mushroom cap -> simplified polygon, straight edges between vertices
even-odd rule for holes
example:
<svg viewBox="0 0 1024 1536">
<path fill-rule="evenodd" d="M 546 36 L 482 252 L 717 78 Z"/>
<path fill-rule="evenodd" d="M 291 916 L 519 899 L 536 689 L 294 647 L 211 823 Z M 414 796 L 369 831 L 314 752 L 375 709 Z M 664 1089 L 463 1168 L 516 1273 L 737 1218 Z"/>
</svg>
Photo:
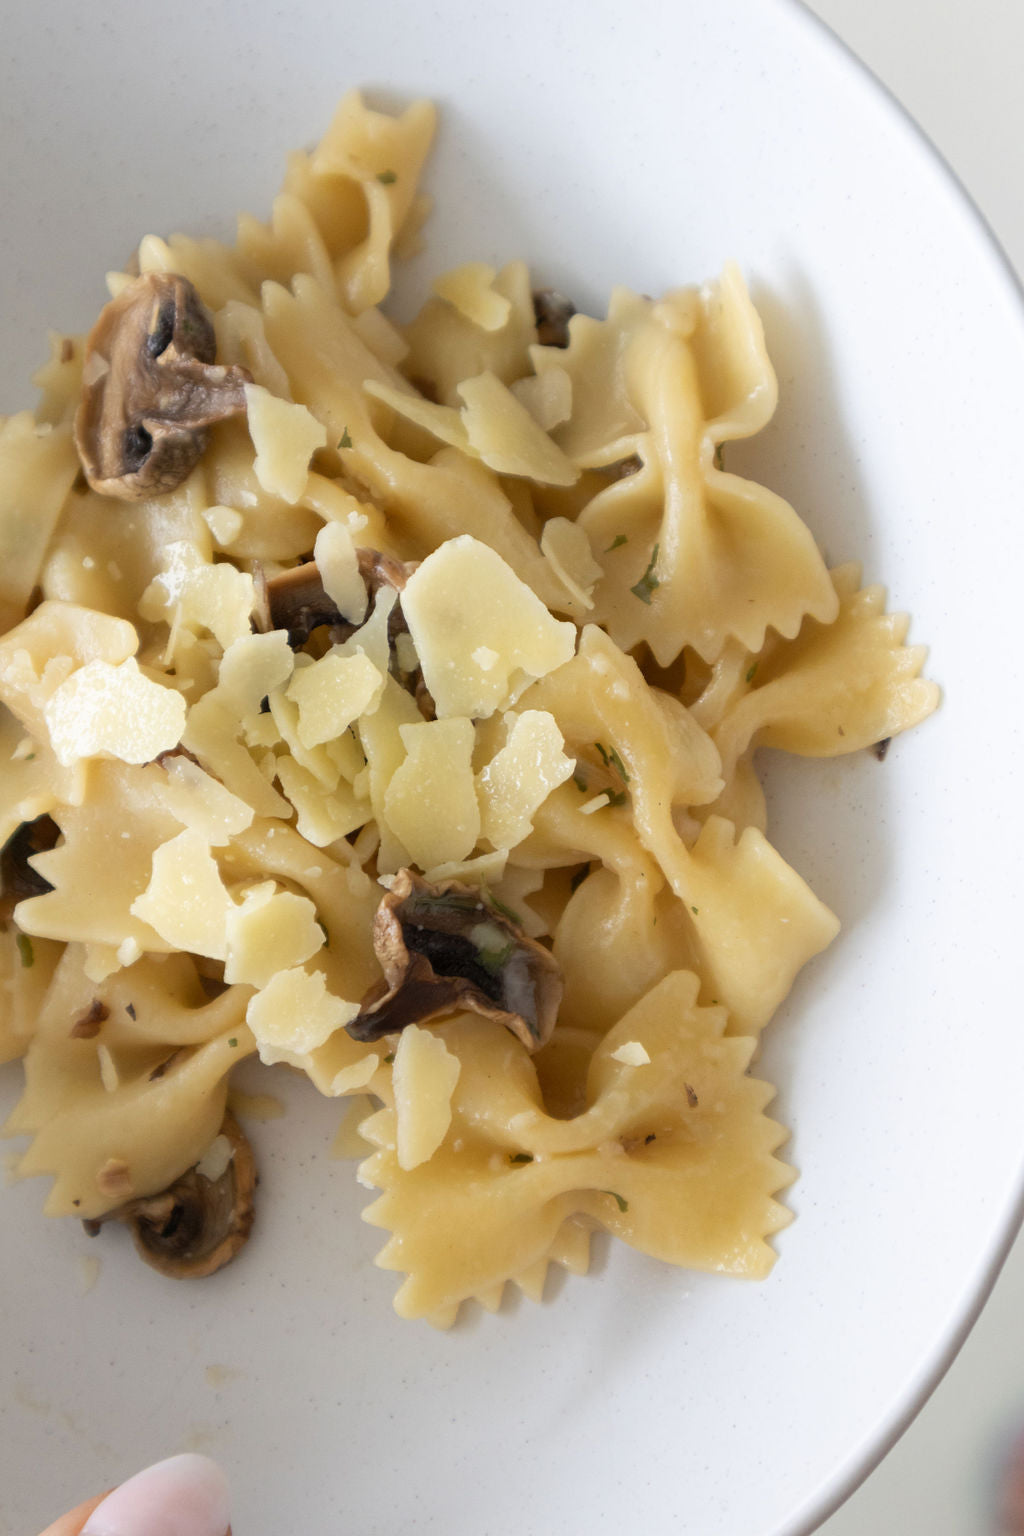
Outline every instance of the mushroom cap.
<svg viewBox="0 0 1024 1536">
<path fill-rule="evenodd" d="M 85 1224 L 87 1231 L 94 1236 L 103 1224 L 114 1219 L 130 1226 L 138 1254 L 152 1267 L 172 1278 L 201 1278 L 213 1273 L 232 1260 L 247 1241 L 254 1219 L 253 1194 L 255 1183 L 255 1166 L 250 1144 L 234 1117 L 226 1112 L 220 1133 L 230 1144 L 230 1154 L 223 1172 L 214 1180 L 199 1171 L 201 1164 L 189 1169 L 165 1191 L 131 1201 Z"/>
<path fill-rule="evenodd" d="M 216 340 L 212 321 L 192 283 L 176 273 L 148 273 L 129 283 L 102 311 L 87 340 L 81 397 L 74 425 L 75 442 L 86 479 L 97 493 L 134 501 L 173 490 L 188 477 L 205 448 L 210 424 L 246 410 L 245 384 L 252 381 L 245 368 L 215 365 Z"/>
<path fill-rule="evenodd" d="M 553 1033 L 563 989 L 561 969 L 549 949 L 531 939 L 478 889 L 453 881 L 435 885 L 404 868 L 380 903 L 374 920 L 373 942 L 384 976 L 363 998 L 360 1013 L 346 1027 L 352 1037 L 366 1043 L 415 1024 L 466 1009 L 508 1027 L 531 1052 L 541 1049 Z"/>
</svg>

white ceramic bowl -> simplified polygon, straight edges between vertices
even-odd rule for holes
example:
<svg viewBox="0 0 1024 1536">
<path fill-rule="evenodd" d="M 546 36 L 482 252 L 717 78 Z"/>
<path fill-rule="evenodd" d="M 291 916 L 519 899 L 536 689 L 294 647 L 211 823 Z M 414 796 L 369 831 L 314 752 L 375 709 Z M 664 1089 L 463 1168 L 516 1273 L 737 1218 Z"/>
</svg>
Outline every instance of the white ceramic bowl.
<svg viewBox="0 0 1024 1536">
<path fill-rule="evenodd" d="M 294 1084 L 288 1117 L 256 1129 L 263 1179 L 258 1230 L 242 1262 L 207 1283 L 174 1284 L 152 1274 L 110 1233 L 94 1248 L 73 1224 L 45 1222 L 37 1183 L 5 1191 L 0 1208 L 0 1505 L 4 1530 L 31 1532 L 82 1495 L 183 1446 L 212 1450 L 235 1479 L 238 1532 L 544 1536 L 602 1529 L 712 1536 L 792 1536 L 809 1531 L 870 1466 L 933 1385 L 981 1302 L 1010 1236 L 1021 1194 L 1024 1069 L 1018 905 L 1021 499 L 1005 440 L 1018 429 L 1024 332 L 1019 294 L 980 222 L 925 142 L 828 33 L 787 0 L 565 1 L 396 0 L 357 8 L 326 0 L 184 0 L 172 9 L 148 0 L 37 0 L 6 15 L 0 93 L 5 149 L 0 169 L 1 410 L 22 403 L 47 325 L 83 327 L 102 299 L 101 279 L 148 229 L 227 233 L 236 208 L 267 209 L 288 147 L 314 139 L 352 83 L 439 98 L 444 122 L 428 183 L 437 199 L 428 255 L 402 280 L 407 303 L 433 271 L 460 259 L 527 256 L 545 280 L 596 306 L 617 281 L 648 292 L 715 273 L 727 256 L 741 260 L 763 312 L 783 391 L 778 419 L 742 462 L 797 504 L 834 562 L 856 557 L 912 614 L 946 698 L 938 716 L 876 760 L 770 765 L 775 840 L 845 923 L 838 943 L 805 973 L 764 1047 L 800 1174 L 773 1278 L 758 1286 L 675 1272 L 619 1248 L 538 1308 L 522 1301 L 441 1336 L 391 1314 L 393 1279 L 370 1265 L 381 1236 L 357 1219 L 366 1196 L 326 1153 L 337 1110 Z M 83 1295 L 84 1254 L 102 1256 L 98 1284 Z M 17 1092 L 17 1068 L 1 1074 L 6 1106 Z"/>
</svg>

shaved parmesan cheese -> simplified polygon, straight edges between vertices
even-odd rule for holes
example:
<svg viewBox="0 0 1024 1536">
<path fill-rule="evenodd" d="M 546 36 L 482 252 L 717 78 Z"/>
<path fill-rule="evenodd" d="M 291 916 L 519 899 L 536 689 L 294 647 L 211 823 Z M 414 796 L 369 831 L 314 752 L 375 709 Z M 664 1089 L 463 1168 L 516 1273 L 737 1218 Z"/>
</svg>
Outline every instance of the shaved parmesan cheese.
<svg viewBox="0 0 1024 1536">
<path fill-rule="evenodd" d="M 493 373 L 486 372 L 457 384 L 457 391 L 464 403 L 461 417 L 469 443 L 487 465 L 498 473 L 523 476 L 543 484 L 566 486 L 574 484 L 581 472 L 537 423 L 526 408 Z"/>
<path fill-rule="evenodd" d="M 607 792 L 603 792 L 581 804 L 579 808 L 580 814 L 587 815 L 593 814 L 611 803 L 611 797 Z"/>
<path fill-rule="evenodd" d="M 339 654 L 351 656 L 362 654 L 369 658 L 382 676 L 387 676 L 390 665 L 390 651 L 389 624 L 391 615 L 398 598 L 398 592 L 391 587 L 378 591 L 372 613 L 365 623 L 335 649 Z"/>
<path fill-rule="evenodd" d="M 281 787 L 297 814 L 297 829 L 302 836 L 316 847 L 325 847 L 365 824 L 371 818 L 371 807 L 365 799 L 359 797 L 342 779 L 332 792 L 327 792 L 315 777 L 290 757 L 284 756 L 277 761 L 277 772 Z"/>
<path fill-rule="evenodd" d="M 177 755 L 164 764 L 168 782 L 162 798 L 168 809 L 184 826 L 194 829 L 213 846 L 223 846 L 250 826 L 254 818 L 253 808 L 236 796 L 187 757 Z"/>
<path fill-rule="evenodd" d="M 366 789 L 380 833 L 378 869 L 381 874 L 392 873 L 410 862 L 408 854 L 386 820 L 384 806 L 386 792 L 393 776 L 405 757 L 405 749 L 399 732 L 401 725 L 421 723 L 422 717 L 413 699 L 393 678 L 388 677 L 379 707 L 374 714 L 362 717 L 358 724 L 359 737 L 367 759 Z"/>
<path fill-rule="evenodd" d="M 257 815 L 287 818 L 290 814 L 288 802 L 272 788 L 246 748 L 237 740 L 242 725 L 236 713 L 226 705 L 218 689 L 198 699 L 189 712 L 182 743 L 234 794 L 253 807 Z"/>
<path fill-rule="evenodd" d="M 527 685 L 570 660 L 575 650 L 576 626 L 554 619 L 542 602 L 493 549 L 466 534 L 446 542 L 426 558 L 409 579 L 401 597 L 403 610 L 422 667 L 425 683 L 435 701 L 438 717 L 457 716 L 484 718 L 513 703 Z"/>
<path fill-rule="evenodd" d="M 239 906 L 232 907 L 227 916 L 225 981 L 229 984 L 240 982 L 258 987 L 265 986 L 278 971 L 300 966 L 324 946 L 325 935 L 317 920 L 316 907 L 309 898 L 286 891 L 276 892 L 274 881 L 268 881 L 248 890 Z"/>
<path fill-rule="evenodd" d="M 569 420 L 572 413 L 572 378 L 564 368 L 553 366 L 539 374 L 515 381 L 511 386 L 511 391 L 543 430 L 547 432 Z"/>
<path fill-rule="evenodd" d="M 446 862 L 464 859 L 473 849 L 480 834 L 480 814 L 473 781 L 472 756 L 475 739 L 472 723 L 465 717 L 398 726 L 407 757 L 392 776 L 384 798 L 384 815 L 388 824 L 404 846 L 414 864 L 424 870 Z"/>
<path fill-rule="evenodd" d="M 186 704 L 181 694 L 144 676 L 133 656 L 115 666 L 101 660 L 88 662 L 59 686 L 42 711 L 54 753 L 64 767 L 81 758 L 112 757 L 128 763 L 143 764 L 179 744 L 185 724 Z"/>
<path fill-rule="evenodd" d="M 380 1064 L 380 1057 L 374 1052 L 338 1072 L 331 1081 L 329 1089 L 329 1096 L 339 1096 L 357 1092 L 368 1084 L 375 1074 Z"/>
<path fill-rule="evenodd" d="M 364 385 L 366 392 L 389 406 L 405 419 L 424 429 L 443 442 L 464 452 L 470 452 L 470 445 L 465 426 L 459 412 L 452 407 L 436 404 L 409 390 L 402 390 L 369 378 Z"/>
<path fill-rule="evenodd" d="M 259 712 L 262 700 L 287 682 L 293 670 L 295 657 L 289 645 L 287 631 L 275 630 L 265 634 L 248 634 L 230 644 L 221 660 L 217 688 L 218 697 L 241 715 Z"/>
<path fill-rule="evenodd" d="M 0 639 L 0 698 L 29 733 L 38 739 L 46 736 L 43 709 L 55 690 L 79 666 L 98 659 L 114 666 L 134 656 L 138 648 L 138 637 L 131 623 L 78 605 L 46 600 L 28 617 Z"/>
<path fill-rule="evenodd" d="M 311 457 L 316 450 L 327 445 L 326 429 L 305 406 L 276 398 L 260 385 L 245 385 L 249 430 L 256 452 L 253 468 L 258 481 L 265 490 L 291 504 L 298 502 L 305 488 Z"/>
<path fill-rule="evenodd" d="M 384 688 L 384 678 L 364 653 L 348 657 L 333 650 L 311 665 L 295 670 L 286 696 L 298 706 L 297 734 L 303 746 L 310 749 L 341 736 L 355 720 L 377 707 Z"/>
<path fill-rule="evenodd" d="M 241 532 L 244 525 L 244 518 L 240 512 L 228 506 L 216 505 L 205 509 L 202 515 L 217 544 L 222 547 L 231 545 Z"/>
<path fill-rule="evenodd" d="M 176 646 L 176 631 L 182 626 L 193 631 L 208 630 L 225 650 L 234 640 L 250 635 L 250 616 L 256 599 L 253 578 L 228 562 L 209 563 L 191 541 L 179 540 L 168 544 L 164 552 L 165 568 L 147 587 L 139 602 L 139 613 L 154 622 L 164 619 L 172 628 L 168 652 L 173 656 Z"/>
<path fill-rule="evenodd" d="M 328 523 L 319 531 L 314 546 L 314 556 L 325 593 L 336 605 L 343 618 L 359 626 L 365 618 L 368 602 L 367 590 L 359 570 L 357 552 L 350 533 L 346 526 L 340 523 Z"/>
<path fill-rule="evenodd" d="M 514 722 L 506 745 L 478 775 L 477 782 L 482 817 L 481 834 L 497 848 L 513 848 L 530 833 L 534 814 L 552 790 L 572 776 L 575 762 L 563 753 L 564 740 L 553 716 L 545 711 L 527 710 Z"/>
<path fill-rule="evenodd" d="M 206 1152 L 196 1165 L 196 1172 L 211 1182 L 216 1182 L 223 1177 L 234 1156 L 234 1147 L 227 1135 L 219 1134 L 210 1145 Z"/>
<path fill-rule="evenodd" d="M 611 1059 L 623 1064 L 635 1067 L 649 1064 L 651 1059 L 648 1052 L 640 1041 L 631 1041 L 623 1044 L 611 1053 Z"/>
<path fill-rule="evenodd" d="M 593 605 L 592 595 L 595 584 L 604 574 L 602 568 L 594 559 L 587 534 L 579 524 L 565 518 L 551 518 L 545 525 L 540 538 L 541 551 L 566 591 L 567 597 L 565 608 L 574 618 L 581 619 Z"/>
<path fill-rule="evenodd" d="M 358 1014 L 360 1005 L 346 1001 L 327 991 L 324 975 L 319 970 L 309 973 L 299 968 L 279 972 L 249 1001 L 245 1019 L 257 1042 L 260 1059 L 267 1064 L 282 1062 L 302 1066 L 302 1058 L 320 1046 Z"/>
<path fill-rule="evenodd" d="M 162 939 L 176 949 L 221 960 L 226 958 L 226 923 L 233 904 L 221 879 L 219 869 L 210 852 L 209 843 L 195 830 L 187 829 L 176 837 L 158 847 L 153 855 L 151 879 L 145 892 L 130 905 L 132 915 L 149 924 Z"/>
<path fill-rule="evenodd" d="M 508 319 L 511 309 L 510 300 L 491 287 L 497 274 L 493 267 L 481 262 L 468 262 L 441 275 L 433 283 L 433 291 L 472 323 L 487 331 L 499 330 Z"/>
<path fill-rule="evenodd" d="M 440 1036 L 415 1025 L 409 1025 L 402 1031 L 394 1060 L 393 1083 L 397 1129 L 397 1159 L 401 1169 L 410 1170 L 427 1161 L 441 1145 L 451 1124 L 451 1099 L 460 1074 L 460 1061 L 448 1049 Z"/>
<path fill-rule="evenodd" d="M 299 733 L 299 709 L 296 701 L 278 691 L 269 698 L 270 710 L 276 725 L 293 758 L 317 779 L 328 793 L 336 788 L 340 775 L 337 765 L 322 744 L 312 747 L 306 747 Z M 307 669 L 312 669 L 314 663 L 308 658 L 302 658 Z"/>
</svg>

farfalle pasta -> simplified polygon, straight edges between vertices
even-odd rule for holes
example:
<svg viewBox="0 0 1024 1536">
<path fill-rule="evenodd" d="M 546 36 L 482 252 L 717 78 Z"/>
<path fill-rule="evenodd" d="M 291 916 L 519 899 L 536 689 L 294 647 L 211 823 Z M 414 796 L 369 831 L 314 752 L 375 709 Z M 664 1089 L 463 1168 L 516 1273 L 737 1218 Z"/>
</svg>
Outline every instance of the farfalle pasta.
<svg viewBox="0 0 1024 1536">
<path fill-rule="evenodd" d="M 395 1307 L 445 1326 L 471 1297 L 493 1310 L 510 1280 L 538 1300 L 551 1262 L 582 1273 L 595 1227 L 672 1264 L 759 1277 L 769 1270 L 791 1170 L 775 1155 L 786 1133 L 765 1111 L 775 1091 L 748 1071 L 758 1039 L 804 964 L 834 939 L 839 923 L 772 846 L 753 758 L 759 745 L 816 757 L 868 748 L 923 719 L 938 702 L 906 625 L 850 564 L 830 572 L 793 507 L 727 468 L 728 444 L 765 426 L 778 394 L 760 324 L 738 270 L 655 300 L 618 288 L 602 318 L 577 314 L 515 260 L 499 270 L 474 260 L 443 276 L 409 325 L 386 316 L 392 261 L 415 248 L 428 205 L 417 187 L 434 128 L 429 103 L 387 117 L 351 94 L 315 151 L 295 154 L 267 224 L 243 215 L 235 242 L 146 236 L 88 337 L 54 336 L 37 408 L 0 422 L 0 812 L 3 848 L 0 1060 L 22 1059 L 26 1085 L 5 1132 L 30 1137 L 18 1171 L 51 1177 L 48 1213 L 128 1222 L 144 1255 L 171 1274 L 206 1274 L 237 1252 L 252 1220 L 249 1151 L 227 1108 L 230 1073 L 246 1057 L 305 1074 L 320 1094 L 351 1102 L 362 1182 L 379 1192 L 365 1217 L 389 1233 L 377 1262 L 404 1275 Z"/>
</svg>

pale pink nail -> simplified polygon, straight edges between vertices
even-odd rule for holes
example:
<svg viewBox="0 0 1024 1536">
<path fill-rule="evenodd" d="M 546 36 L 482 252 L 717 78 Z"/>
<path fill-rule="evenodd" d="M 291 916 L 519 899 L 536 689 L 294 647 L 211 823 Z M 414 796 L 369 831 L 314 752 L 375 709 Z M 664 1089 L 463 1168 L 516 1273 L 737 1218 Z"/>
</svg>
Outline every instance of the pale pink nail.
<svg viewBox="0 0 1024 1536">
<path fill-rule="evenodd" d="M 225 1475 L 217 1464 L 205 1456 L 190 1453 L 176 1456 L 146 1468 L 113 1491 L 93 1512 L 83 1528 L 81 1536 L 226 1536 L 230 1523 L 229 1490 Z"/>
</svg>

